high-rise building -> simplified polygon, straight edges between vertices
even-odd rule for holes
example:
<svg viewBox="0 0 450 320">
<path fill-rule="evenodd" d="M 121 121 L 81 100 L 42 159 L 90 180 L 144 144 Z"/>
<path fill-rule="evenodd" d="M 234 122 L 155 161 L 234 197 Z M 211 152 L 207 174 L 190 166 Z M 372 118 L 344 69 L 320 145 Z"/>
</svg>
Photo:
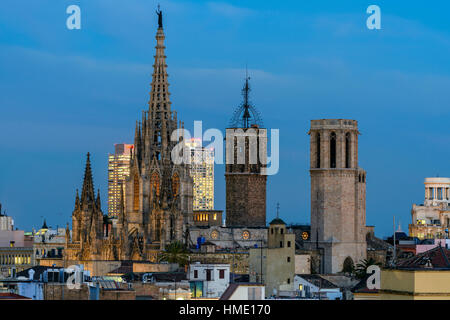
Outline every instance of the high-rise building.
<svg viewBox="0 0 450 320">
<path fill-rule="evenodd" d="M 322 273 L 336 273 L 342 271 L 347 266 L 355 265 L 366 258 L 366 173 L 358 164 L 358 132 L 357 121 L 344 119 L 323 119 L 321 120 L 311 120 L 310 139 L 311 212 L 311 245 L 316 249 L 322 252 Z"/>
<path fill-rule="evenodd" d="M 191 164 L 190 173 L 193 180 L 193 210 L 214 210 L 214 149 L 203 147 L 199 141 L 201 139 L 192 138 L 190 142 L 186 142 L 186 146 L 189 148 L 191 157 Z"/>
<path fill-rule="evenodd" d="M 6 215 L 6 210 L 3 214 L 2 211 L 2 205 L 0 202 L 0 231 L 9 231 L 14 230 L 14 221 L 12 218 L 12 217 Z"/>
<path fill-rule="evenodd" d="M 123 188 L 123 192 L 125 192 L 124 183 L 130 172 L 130 163 L 131 155 L 133 148 L 133 144 L 115 144 L 115 153 L 109 155 L 108 162 L 108 216 L 111 218 L 117 218 L 119 214 L 120 209 L 121 193 L 121 188 Z"/>
</svg>

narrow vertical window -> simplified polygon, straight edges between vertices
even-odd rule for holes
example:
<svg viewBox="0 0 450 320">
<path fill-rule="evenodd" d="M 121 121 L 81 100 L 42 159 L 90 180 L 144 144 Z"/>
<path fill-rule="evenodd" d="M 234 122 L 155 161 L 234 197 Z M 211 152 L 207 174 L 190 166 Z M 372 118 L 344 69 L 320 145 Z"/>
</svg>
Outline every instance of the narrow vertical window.
<svg viewBox="0 0 450 320">
<path fill-rule="evenodd" d="M 351 162 L 350 164 L 351 158 L 351 142 L 350 133 L 346 133 L 345 140 L 346 145 L 345 146 L 345 158 L 346 168 L 351 168 Z"/>
<path fill-rule="evenodd" d="M 330 168 L 336 168 L 336 133 L 334 132 L 332 132 L 330 136 Z"/>
<path fill-rule="evenodd" d="M 173 177 L 172 178 L 172 186 L 173 196 L 174 198 L 178 196 L 179 192 L 180 183 L 180 179 L 178 173 L 174 173 Z"/>
<path fill-rule="evenodd" d="M 139 181 L 138 176 L 136 173 L 134 178 L 133 199 L 133 209 L 134 211 L 138 211 L 139 209 L 139 191 L 140 193 L 139 186 Z"/>
<path fill-rule="evenodd" d="M 316 139 L 317 140 L 316 143 L 317 148 L 316 153 L 316 168 L 320 168 L 321 154 L 321 148 L 320 139 L 320 135 L 318 132 Z"/>
</svg>

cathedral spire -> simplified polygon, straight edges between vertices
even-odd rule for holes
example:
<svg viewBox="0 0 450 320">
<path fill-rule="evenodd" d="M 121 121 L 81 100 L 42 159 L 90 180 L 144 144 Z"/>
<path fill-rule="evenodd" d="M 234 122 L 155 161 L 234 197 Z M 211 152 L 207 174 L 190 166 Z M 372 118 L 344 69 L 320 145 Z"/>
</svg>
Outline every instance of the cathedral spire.
<svg viewBox="0 0 450 320">
<path fill-rule="evenodd" d="M 166 113 L 170 113 L 170 105 L 171 103 L 169 98 L 170 94 L 168 89 L 169 85 L 168 80 L 165 50 L 164 39 L 165 41 L 165 35 L 162 26 L 162 13 L 159 9 L 157 12 L 159 26 L 156 35 L 157 44 L 156 47 L 155 61 L 153 66 L 154 68 L 152 79 L 150 96 L 149 107 L 149 112 L 153 118 L 157 113 L 164 113 L 164 117 L 160 118 L 166 119 Z"/>
<path fill-rule="evenodd" d="M 96 205 L 99 210 L 101 210 L 101 205 L 100 194 L 100 190 L 98 189 L 96 201 Z"/>
<path fill-rule="evenodd" d="M 80 205 L 80 201 L 78 189 L 76 189 L 76 193 L 75 206 L 75 210 L 79 209 Z"/>
<path fill-rule="evenodd" d="M 84 180 L 82 189 L 81 200 L 81 204 L 82 206 L 85 202 L 94 201 L 95 199 L 94 187 L 93 182 L 92 173 L 90 161 L 90 154 L 88 151 L 87 156 L 86 165 L 85 169 Z"/>
</svg>

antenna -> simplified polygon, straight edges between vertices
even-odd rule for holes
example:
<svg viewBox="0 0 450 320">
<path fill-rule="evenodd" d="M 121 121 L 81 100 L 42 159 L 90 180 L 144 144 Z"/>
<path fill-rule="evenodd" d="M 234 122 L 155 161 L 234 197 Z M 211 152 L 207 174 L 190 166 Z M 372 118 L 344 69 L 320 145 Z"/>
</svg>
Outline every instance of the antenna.
<svg viewBox="0 0 450 320">
<path fill-rule="evenodd" d="M 279 217 L 279 213 L 280 205 L 278 201 L 277 204 L 277 208 L 276 206 L 277 210 L 277 220 Z"/>
<path fill-rule="evenodd" d="M 392 266 L 395 266 L 396 252 L 396 238 L 395 221 L 395 215 L 393 218 L 394 233 L 393 238 L 394 249 L 392 262 Z"/>
</svg>

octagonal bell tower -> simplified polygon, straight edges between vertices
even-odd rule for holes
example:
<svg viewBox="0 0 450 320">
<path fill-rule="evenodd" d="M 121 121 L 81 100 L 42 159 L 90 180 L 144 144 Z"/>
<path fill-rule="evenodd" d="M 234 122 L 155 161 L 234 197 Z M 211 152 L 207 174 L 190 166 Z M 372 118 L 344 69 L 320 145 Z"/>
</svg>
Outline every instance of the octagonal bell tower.
<svg viewBox="0 0 450 320">
<path fill-rule="evenodd" d="M 311 188 L 311 244 L 313 248 L 322 249 L 323 254 L 322 265 L 323 263 L 322 273 L 336 273 L 342 271 L 344 263 L 351 263 L 355 265 L 361 260 L 366 258 L 366 213 L 366 172 L 358 166 L 358 137 L 359 133 L 356 120 L 338 119 L 311 120 L 310 139 L 310 166 Z"/>
</svg>

